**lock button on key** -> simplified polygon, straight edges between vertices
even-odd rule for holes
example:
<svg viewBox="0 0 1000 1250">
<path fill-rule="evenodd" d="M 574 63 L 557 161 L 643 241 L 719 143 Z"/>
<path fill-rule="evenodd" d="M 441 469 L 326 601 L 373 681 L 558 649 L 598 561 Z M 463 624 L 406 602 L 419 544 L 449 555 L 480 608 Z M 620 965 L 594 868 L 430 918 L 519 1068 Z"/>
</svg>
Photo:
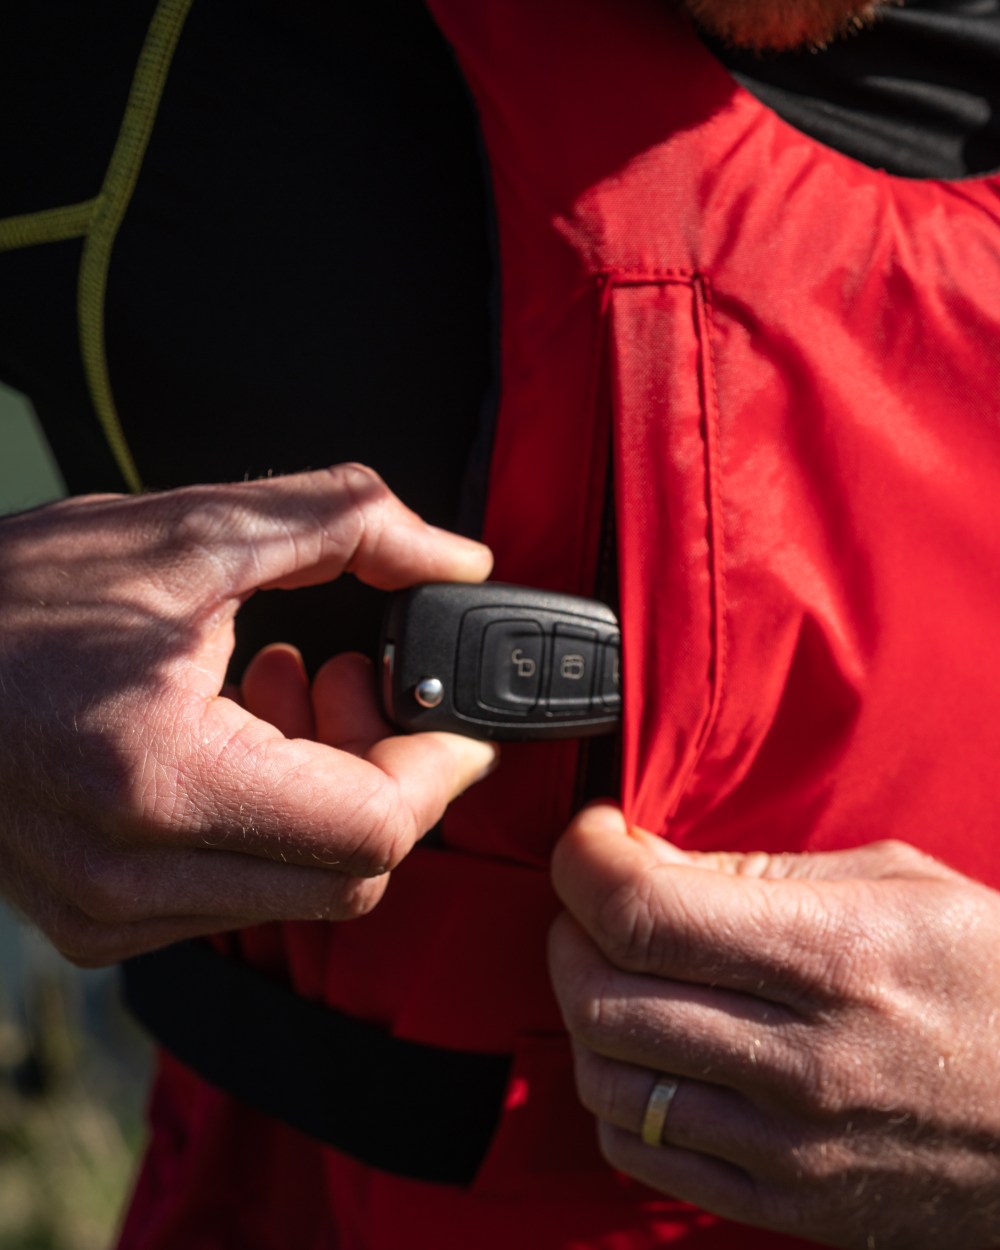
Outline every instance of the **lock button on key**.
<svg viewBox="0 0 1000 1250">
<path fill-rule="evenodd" d="M 585 710 L 589 708 L 594 675 L 596 651 L 596 632 L 571 628 L 556 624 L 553 644 L 550 681 L 548 695 L 548 703 L 553 712 Z"/>
</svg>

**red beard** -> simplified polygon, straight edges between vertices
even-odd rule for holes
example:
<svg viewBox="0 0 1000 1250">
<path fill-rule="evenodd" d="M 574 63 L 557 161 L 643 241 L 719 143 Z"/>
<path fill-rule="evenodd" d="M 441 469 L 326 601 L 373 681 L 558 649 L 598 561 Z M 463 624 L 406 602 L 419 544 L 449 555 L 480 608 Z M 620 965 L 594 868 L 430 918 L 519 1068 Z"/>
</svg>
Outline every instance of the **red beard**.
<svg viewBox="0 0 1000 1250">
<path fill-rule="evenodd" d="M 888 7 L 887 0 L 682 0 L 683 5 L 700 26 L 732 45 L 757 49 L 784 50 L 800 46 L 819 47 L 852 30 L 870 23 L 877 14 Z"/>
</svg>

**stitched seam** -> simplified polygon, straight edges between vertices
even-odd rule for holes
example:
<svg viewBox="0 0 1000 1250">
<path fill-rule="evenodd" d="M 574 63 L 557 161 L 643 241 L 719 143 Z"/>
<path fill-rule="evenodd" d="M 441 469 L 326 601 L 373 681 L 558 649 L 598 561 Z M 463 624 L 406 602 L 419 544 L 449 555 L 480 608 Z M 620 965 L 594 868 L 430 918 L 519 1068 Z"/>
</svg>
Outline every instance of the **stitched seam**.
<svg viewBox="0 0 1000 1250">
<path fill-rule="evenodd" d="M 695 278 L 696 312 L 699 332 L 703 345 L 701 383 L 705 416 L 706 464 L 706 491 L 709 522 L 708 537 L 713 607 L 712 615 L 713 629 L 712 649 L 714 658 L 713 690 L 711 707 L 696 751 L 695 764 L 699 761 L 719 716 L 728 680 L 728 601 L 726 593 L 724 554 L 725 531 L 721 493 L 719 406 L 711 288 L 707 279 L 701 275 Z"/>
<path fill-rule="evenodd" d="M 631 286 L 653 284 L 667 284 L 690 285 L 699 280 L 699 275 L 694 271 L 675 267 L 653 268 L 638 270 L 608 270 L 604 276 L 615 286 Z"/>
<path fill-rule="evenodd" d="M 727 660 L 728 615 L 723 557 L 724 537 L 719 465 L 720 439 L 718 424 L 719 408 L 713 332 L 711 290 L 707 277 L 695 271 L 671 268 L 642 270 L 608 274 L 614 286 L 665 285 L 684 285 L 691 290 L 700 351 L 698 371 L 701 410 L 709 584 L 710 671 L 708 675 L 709 692 L 708 705 L 687 761 L 678 775 L 673 800 L 661 826 L 661 833 L 667 829 L 689 788 L 718 719 L 728 677 Z"/>
<path fill-rule="evenodd" d="M 665 818 L 661 832 L 666 830 L 690 787 L 718 718 L 727 677 L 725 580 L 723 562 L 723 534 L 719 480 L 718 396 L 712 331 L 710 289 L 707 279 L 702 274 L 694 273 L 689 276 L 700 347 L 699 382 L 702 409 L 708 561 L 710 589 L 710 648 L 709 705 L 687 764 L 678 780 L 673 803 Z"/>
<path fill-rule="evenodd" d="M 78 322 L 81 356 L 91 398 L 106 439 L 130 491 L 141 492 L 142 483 L 119 418 L 112 391 L 106 354 L 105 305 L 109 266 L 114 243 L 132 197 L 156 119 L 170 65 L 193 0 L 160 0 L 152 19 L 136 67 L 120 129 L 96 204 L 96 211 L 83 248 L 78 279 Z"/>
<path fill-rule="evenodd" d="M 599 479 L 604 485 L 607 481 L 607 465 L 611 456 L 612 429 L 610 421 L 601 428 L 597 428 L 602 421 L 601 404 L 601 374 L 606 365 L 605 354 L 607 350 L 607 326 L 612 287 L 607 275 L 601 273 L 597 278 L 598 309 L 593 342 L 588 390 L 590 409 L 593 415 L 587 469 L 587 480 L 592 483 Z M 593 562 L 594 552 L 586 549 L 586 545 L 581 543 L 578 556 L 577 586 L 582 587 L 589 585 L 588 572 L 593 578 L 595 567 L 599 568 L 601 543 L 604 535 L 598 534 L 597 562 Z M 596 471 L 597 461 L 605 459 L 604 471 L 599 478 Z M 603 520 L 604 499 L 602 495 L 600 506 L 602 518 L 597 521 L 599 531 Z"/>
<path fill-rule="evenodd" d="M 0 220 L 0 252 L 6 252 L 49 242 L 58 242 L 85 236 L 96 207 L 96 198 L 81 203 L 23 214 Z"/>
</svg>

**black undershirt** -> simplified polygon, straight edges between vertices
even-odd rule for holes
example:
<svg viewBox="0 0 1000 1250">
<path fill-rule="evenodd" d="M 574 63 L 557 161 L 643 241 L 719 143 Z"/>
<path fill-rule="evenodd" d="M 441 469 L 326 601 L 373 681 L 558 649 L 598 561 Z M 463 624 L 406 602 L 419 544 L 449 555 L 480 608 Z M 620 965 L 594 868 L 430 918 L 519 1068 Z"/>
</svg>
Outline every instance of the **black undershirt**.
<svg viewBox="0 0 1000 1250">
<path fill-rule="evenodd" d="M 349 7 L 324 0 L 195 0 L 179 46 L 138 185 L 113 253 L 108 289 L 107 350 L 118 410 L 144 481 L 155 488 L 289 472 L 355 458 L 373 464 L 408 503 L 438 525 L 460 526 L 465 475 L 494 383 L 490 212 L 474 109 L 449 50 L 419 0 L 381 0 Z M 906 176 L 961 177 L 1000 167 L 1000 0 L 914 1 L 873 28 L 821 52 L 758 57 L 712 48 L 746 85 L 793 124 L 856 158 Z M 78 202 L 98 192 L 155 0 L 33 0 L 0 14 L 0 218 Z M 0 254 L 0 378 L 31 395 L 72 492 L 122 489 L 123 484 L 92 412 L 80 363 L 74 304 L 80 242 L 69 241 Z M 381 606 L 377 596 L 350 585 L 256 596 L 241 614 L 237 666 L 264 642 L 281 637 L 300 644 L 313 665 L 338 649 L 370 647 Z"/>
<path fill-rule="evenodd" d="M 1000 0 L 909 0 L 905 7 L 889 8 L 872 27 L 839 40 L 819 52 L 806 50 L 778 55 L 740 52 L 706 40 L 742 84 L 799 129 L 867 164 L 905 177 L 957 179 L 1000 169 Z"/>
</svg>

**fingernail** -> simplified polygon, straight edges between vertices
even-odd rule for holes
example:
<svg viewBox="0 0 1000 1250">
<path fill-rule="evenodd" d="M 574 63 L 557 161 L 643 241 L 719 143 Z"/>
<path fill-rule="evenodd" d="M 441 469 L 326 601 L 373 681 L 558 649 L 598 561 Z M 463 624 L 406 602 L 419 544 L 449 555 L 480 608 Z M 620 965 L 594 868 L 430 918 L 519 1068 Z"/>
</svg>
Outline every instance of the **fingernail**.
<svg viewBox="0 0 1000 1250">
<path fill-rule="evenodd" d="M 658 859 L 665 863 L 680 864 L 689 862 L 688 857 L 685 853 L 661 836 L 638 826 L 632 826 L 629 831 L 631 836 L 637 841 L 641 842 L 646 849 Z"/>
<path fill-rule="evenodd" d="M 476 561 L 482 566 L 487 566 L 485 577 L 492 568 L 494 559 L 492 550 L 485 544 L 479 541 L 430 524 L 427 528 L 437 535 L 442 536 L 459 544 L 464 547 L 466 556 Z"/>
<path fill-rule="evenodd" d="M 476 742 L 475 746 L 486 749 L 487 756 L 479 770 L 473 778 L 473 783 L 480 781 L 491 774 L 495 770 L 499 763 L 500 755 L 499 749 L 492 743 Z"/>
<path fill-rule="evenodd" d="M 461 768 L 462 779 L 460 784 L 463 790 L 482 780 L 495 770 L 499 760 L 499 750 L 494 744 L 487 742 L 455 735 L 448 735 L 454 739 L 457 749 L 462 753 Z"/>
<path fill-rule="evenodd" d="M 582 809 L 578 818 L 590 828 L 612 834 L 623 834 L 628 832 L 623 812 L 619 807 L 606 800 L 595 802 Z"/>
</svg>

